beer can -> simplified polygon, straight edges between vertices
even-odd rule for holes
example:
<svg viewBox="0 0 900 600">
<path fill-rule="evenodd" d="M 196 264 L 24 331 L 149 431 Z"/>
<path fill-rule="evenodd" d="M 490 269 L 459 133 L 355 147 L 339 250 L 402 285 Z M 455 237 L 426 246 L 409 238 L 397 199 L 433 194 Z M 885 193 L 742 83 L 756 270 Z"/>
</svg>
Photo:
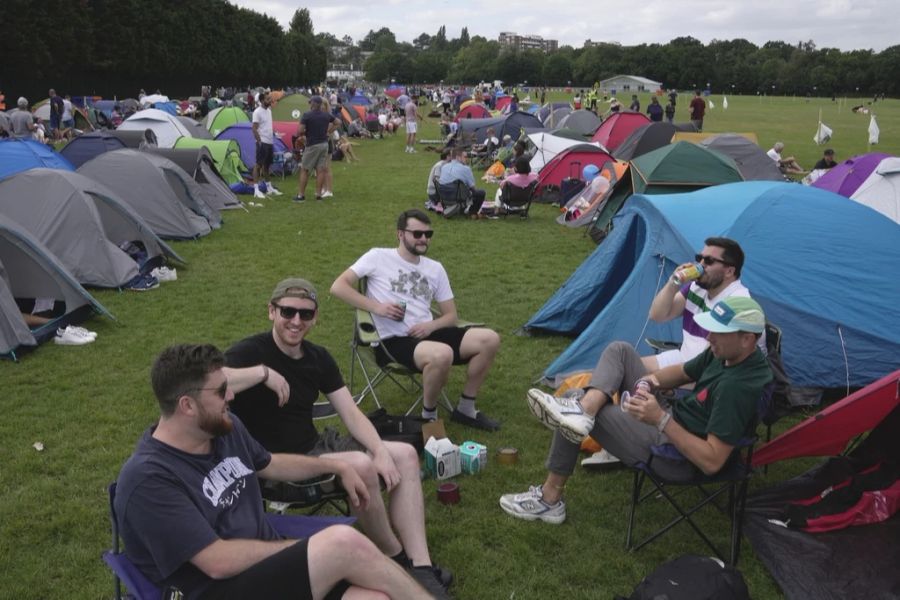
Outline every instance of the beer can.
<svg viewBox="0 0 900 600">
<path fill-rule="evenodd" d="M 697 263 L 694 263 L 683 268 L 676 272 L 675 276 L 680 283 L 686 283 L 700 278 L 704 271 L 703 266 Z"/>
</svg>

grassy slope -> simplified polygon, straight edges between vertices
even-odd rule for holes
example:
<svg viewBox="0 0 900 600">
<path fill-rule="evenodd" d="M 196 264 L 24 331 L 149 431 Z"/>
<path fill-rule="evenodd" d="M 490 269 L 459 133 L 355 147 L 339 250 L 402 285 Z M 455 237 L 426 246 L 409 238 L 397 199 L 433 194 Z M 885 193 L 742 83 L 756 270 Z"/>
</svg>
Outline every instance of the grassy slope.
<svg viewBox="0 0 900 600">
<path fill-rule="evenodd" d="M 266 208 L 227 212 L 224 228 L 203 240 L 176 245 L 189 264 L 178 269 L 179 280 L 145 294 L 96 291 L 96 296 L 118 319 L 95 319 L 86 324 L 100 334 L 96 344 L 72 348 L 48 344 L 18 363 L 0 362 L 0 448 L 0 573 L 0 598 L 110 598 L 110 577 L 98 557 L 109 541 L 105 491 L 141 432 L 158 414 L 148 384 L 148 366 L 161 347 L 178 342 L 212 342 L 222 346 L 267 327 L 265 300 L 275 281 L 287 275 L 303 275 L 317 284 L 325 297 L 314 340 L 329 347 L 342 365 L 348 365 L 351 310 L 325 293 L 333 279 L 369 246 L 394 244 L 393 223 L 397 212 L 424 202 L 425 177 L 437 156 L 420 148 L 416 156 L 402 153 L 402 137 L 360 142 L 361 164 L 335 163 L 335 199 L 298 206 L 287 200 L 296 190 L 296 181 L 283 181 L 284 199 L 265 201 Z M 626 508 L 631 480 L 627 472 L 599 475 L 577 472 L 567 491 L 569 520 L 559 527 L 513 521 L 497 507 L 497 496 L 540 482 L 549 434 L 528 414 L 522 395 L 545 366 L 569 343 L 565 338 L 520 338 L 512 333 L 543 303 L 595 246 L 579 232 L 557 227 L 555 208 L 535 206 L 530 221 L 436 221 L 432 255 L 447 266 L 463 316 L 487 322 L 505 337 L 501 353 L 480 399 L 480 407 L 505 421 L 503 431 L 489 435 L 448 424 L 453 440 L 476 439 L 494 448 L 510 445 L 520 448 L 521 462 L 513 468 L 493 464 L 479 476 L 460 478 L 463 503 L 450 509 L 434 501 L 435 483 L 424 481 L 429 537 L 434 557 L 458 573 L 457 598 L 594 598 L 626 593 L 657 564 L 681 553 L 705 551 L 693 534 L 684 526 L 637 554 L 623 553 Z M 811 142 L 820 105 L 840 158 L 865 151 L 867 118 L 824 100 L 729 97 L 729 110 L 721 110 L 721 96 L 713 97 L 718 107 L 706 118 L 707 131 L 757 131 L 763 148 L 780 138 L 805 167 L 813 164 L 822 150 Z M 755 598 L 778 598 L 780 591 L 747 545 L 741 564 Z M 900 153 L 900 112 L 897 101 L 878 104 L 883 152 Z M 801 471 L 809 463 L 800 461 L 774 467 L 752 485 L 761 486 Z M 723 541 L 727 535 L 724 519 L 714 514 L 705 520 Z M 437 138 L 437 124 L 432 120 L 422 127 L 421 138 Z M 385 397 L 398 409 L 408 401 L 385 388 Z M 451 397 L 460 391 L 460 373 L 450 383 Z M 651 521 L 667 517 L 661 510 L 650 509 Z M 677 119 L 686 118 L 684 95 Z M 31 446 L 38 440 L 46 447 L 41 453 Z"/>
</svg>

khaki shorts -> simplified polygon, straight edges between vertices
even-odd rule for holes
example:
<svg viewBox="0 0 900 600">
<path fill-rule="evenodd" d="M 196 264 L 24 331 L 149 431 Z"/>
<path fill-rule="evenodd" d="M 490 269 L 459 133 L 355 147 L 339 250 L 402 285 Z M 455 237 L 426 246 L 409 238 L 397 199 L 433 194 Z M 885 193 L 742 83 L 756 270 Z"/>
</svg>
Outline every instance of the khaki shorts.
<svg viewBox="0 0 900 600">
<path fill-rule="evenodd" d="M 301 167 L 307 171 L 324 169 L 327 165 L 328 149 L 328 143 L 324 142 L 306 148 L 302 156 Z"/>
<path fill-rule="evenodd" d="M 415 121 L 406 121 L 406 128 L 407 134 L 413 134 L 417 133 L 417 122 Z"/>
</svg>

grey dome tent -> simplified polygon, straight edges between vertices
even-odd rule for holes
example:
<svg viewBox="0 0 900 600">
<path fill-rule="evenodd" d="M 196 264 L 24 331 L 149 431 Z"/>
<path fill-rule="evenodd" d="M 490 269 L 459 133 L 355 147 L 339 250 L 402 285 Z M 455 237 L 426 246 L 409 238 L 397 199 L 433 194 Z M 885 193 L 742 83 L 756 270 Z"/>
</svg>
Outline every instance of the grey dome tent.
<svg viewBox="0 0 900 600">
<path fill-rule="evenodd" d="M 112 317 L 76 280 L 53 253 L 20 225 L 0 214 L 0 356 L 8 356 L 15 359 L 20 352 L 43 342 L 54 336 L 57 328 L 83 321 L 95 313 Z M 52 299 L 55 307 L 60 307 L 48 323 L 31 330 L 25 322 L 21 312 L 26 309 L 18 303 L 33 303 L 36 298 Z"/>
<path fill-rule="evenodd" d="M 48 248 L 82 285 L 114 288 L 123 287 L 139 274 L 138 264 L 120 247 L 136 241 L 144 246 L 148 258 L 141 267 L 145 273 L 164 263 L 166 256 L 182 261 L 173 250 L 155 235 L 147 224 L 133 210 L 106 187 L 76 172 L 39 168 L 29 170 L 0 181 L 0 213 L 18 223 Z"/>
<path fill-rule="evenodd" d="M 126 148 L 138 149 L 147 142 L 146 130 L 135 129 L 133 130 L 118 129 L 106 131 L 108 134 L 113 136 L 120 140 Z"/>
<path fill-rule="evenodd" d="M 700 141 L 700 145 L 706 148 L 715 150 L 729 157 L 736 163 L 743 178 L 748 181 L 759 180 L 784 181 L 785 177 L 780 171 L 774 161 L 755 143 L 743 136 L 736 134 L 719 134 Z"/>
<path fill-rule="evenodd" d="M 670 144 L 676 131 L 674 124 L 663 122 L 656 122 L 642 125 L 635 129 L 617 148 L 613 153 L 617 160 L 628 161 Z"/>
<path fill-rule="evenodd" d="M 148 148 L 144 151 L 161 156 L 175 163 L 191 176 L 200 185 L 206 204 L 215 209 L 220 210 L 243 208 L 243 204 L 230 188 L 215 166 L 214 160 L 206 146 L 196 148 Z"/>
<path fill-rule="evenodd" d="M 203 139 L 214 139 L 211 133 L 202 122 L 197 121 L 190 117 L 184 116 L 178 116 L 177 118 L 190 132 L 192 137 Z"/>
<path fill-rule="evenodd" d="M 600 125 L 603 120 L 591 111 L 583 109 L 579 109 L 572 112 L 562 118 L 556 128 L 560 129 L 567 128 L 576 132 L 583 136 L 591 137 Z"/>
<path fill-rule="evenodd" d="M 129 147 L 124 141 L 109 131 L 103 130 L 85 134 L 75 138 L 68 143 L 60 150 L 60 154 L 71 162 L 76 169 L 86 162 L 103 153 L 121 149 Z M 127 132 L 137 134 L 142 138 L 141 132 Z"/>
<path fill-rule="evenodd" d="M 193 239 L 209 234 L 212 229 L 221 227 L 221 217 L 218 211 L 206 205 L 201 187 L 185 171 L 164 157 L 151 153 L 126 149 L 103 154 L 79 167 L 78 172 L 106 186 L 140 215 L 158 236 L 169 239 Z"/>
</svg>

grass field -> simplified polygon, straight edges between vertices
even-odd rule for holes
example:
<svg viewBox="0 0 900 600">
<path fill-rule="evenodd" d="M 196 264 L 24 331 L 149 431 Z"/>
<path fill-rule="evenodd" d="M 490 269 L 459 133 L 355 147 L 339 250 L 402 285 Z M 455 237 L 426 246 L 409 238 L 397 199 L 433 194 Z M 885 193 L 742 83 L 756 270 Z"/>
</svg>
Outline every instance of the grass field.
<svg viewBox="0 0 900 600">
<path fill-rule="evenodd" d="M 275 282 L 288 275 L 302 275 L 318 285 L 323 297 L 319 324 L 310 339 L 329 348 L 343 367 L 348 366 L 352 311 L 326 292 L 334 278 L 369 247 L 395 245 L 394 220 L 400 211 L 424 203 L 427 172 L 437 156 L 420 148 L 416 155 L 404 154 L 402 136 L 359 143 L 360 164 L 334 163 L 335 199 L 293 204 L 296 180 L 279 181 L 284 197 L 265 201 L 265 207 L 225 213 L 225 226 L 207 238 L 174 246 L 188 264 L 178 267 L 178 280 L 146 293 L 95 291 L 95 296 L 117 319 L 95 318 L 85 325 L 99 333 L 97 342 L 84 347 L 43 346 L 17 363 L 0 362 L 0 449 L 0 599 L 111 598 L 111 578 L 98 557 L 110 542 L 105 492 L 142 432 L 159 414 L 148 384 L 149 364 L 162 347 L 179 342 L 212 342 L 223 348 L 244 336 L 268 328 L 265 302 Z M 490 447 L 514 446 L 520 449 L 520 463 L 510 468 L 491 463 L 484 473 L 459 478 L 463 502 L 452 508 L 436 503 L 434 481 L 423 482 L 432 557 L 458 574 L 452 591 L 457 599 L 597 598 L 629 593 L 639 580 L 661 562 L 685 553 L 705 553 L 705 547 L 684 525 L 638 553 L 624 553 L 625 518 L 632 477 L 626 471 L 600 475 L 578 471 L 567 489 L 568 521 L 559 527 L 512 520 L 497 507 L 498 496 L 541 482 L 549 434 L 528 412 L 523 393 L 570 340 L 556 337 L 529 338 L 513 335 L 595 247 L 581 232 L 557 226 L 555 207 L 533 206 L 531 218 L 492 221 L 436 220 L 431 255 L 447 267 L 462 316 L 487 323 L 503 335 L 503 346 L 479 400 L 480 408 L 505 422 L 501 432 L 487 434 L 448 423 L 448 434 L 457 442 L 472 438 Z M 780 139 L 806 168 L 822 155 L 813 141 L 819 110 L 833 131 L 838 160 L 866 151 L 868 118 L 826 99 L 728 97 L 729 110 L 721 109 L 721 96 L 713 96 L 717 107 L 707 115 L 706 131 L 755 131 L 764 149 Z M 755 599 L 781 598 L 778 588 L 746 543 L 740 565 Z M 877 103 L 882 151 L 900 154 L 900 101 Z M 777 482 L 808 468 L 809 460 L 776 465 L 752 481 L 754 489 Z M 704 520 L 723 542 L 727 537 L 727 522 L 714 513 Z M 397 410 L 409 402 L 386 387 L 383 396 Z M 421 127 L 420 138 L 438 138 L 435 119 Z M 645 514 L 653 524 L 669 517 L 660 506 Z M 455 399 L 461 388 L 460 373 L 453 374 L 448 393 Z M 686 120 L 687 96 L 681 95 L 676 120 Z M 783 430 L 801 418 L 795 414 L 777 425 Z"/>
</svg>

